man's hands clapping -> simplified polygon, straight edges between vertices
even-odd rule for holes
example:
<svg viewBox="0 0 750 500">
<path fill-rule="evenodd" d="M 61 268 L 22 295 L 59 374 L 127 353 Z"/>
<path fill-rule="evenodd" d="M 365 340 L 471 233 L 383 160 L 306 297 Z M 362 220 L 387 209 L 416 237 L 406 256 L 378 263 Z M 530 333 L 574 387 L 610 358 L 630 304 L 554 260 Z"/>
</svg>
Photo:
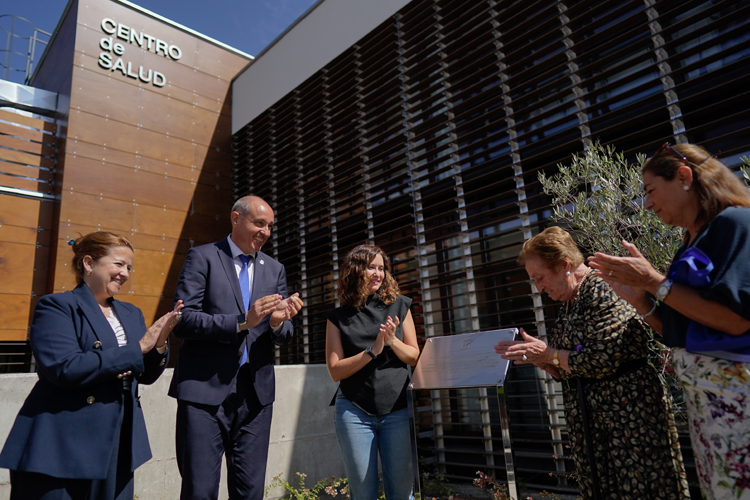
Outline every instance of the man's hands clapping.
<svg viewBox="0 0 750 500">
<path fill-rule="evenodd" d="M 257 300 L 253 304 L 246 314 L 247 327 L 252 328 L 258 325 L 266 315 L 271 314 L 270 321 L 270 325 L 273 329 L 277 327 L 284 321 L 290 320 L 293 317 L 300 311 L 304 304 L 297 292 L 286 299 L 282 299 L 282 296 L 278 294 L 270 295 Z"/>
<path fill-rule="evenodd" d="M 303 301 L 299 298 L 299 294 L 295 293 L 286 299 L 279 302 L 276 306 L 271 315 L 270 322 L 271 327 L 274 328 L 278 327 L 283 321 L 287 321 L 296 316 L 304 305 Z"/>
</svg>

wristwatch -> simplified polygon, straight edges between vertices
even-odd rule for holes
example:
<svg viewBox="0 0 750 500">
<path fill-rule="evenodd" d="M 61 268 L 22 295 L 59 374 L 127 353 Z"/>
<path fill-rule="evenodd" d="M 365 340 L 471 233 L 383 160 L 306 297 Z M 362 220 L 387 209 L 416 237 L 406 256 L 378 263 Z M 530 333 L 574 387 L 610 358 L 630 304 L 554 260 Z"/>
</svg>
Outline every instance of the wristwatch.
<svg viewBox="0 0 750 500">
<path fill-rule="evenodd" d="M 665 298 L 670 294 L 671 288 L 673 284 L 673 280 L 669 279 L 665 279 L 657 288 L 656 294 L 656 298 L 659 302 L 663 302 Z"/>
<path fill-rule="evenodd" d="M 371 347 L 372 346 L 367 346 L 369 347 L 366 347 L 365 351 L 373 360 L 376 359 L 377 359 L 377 355 L 372 352 Z"/>
<path fill-rule="evenodd" d="M 559 356 L 558 358 L 559 350 L 557 349 L 556 348 L 553 355 L 553 359 L 552 361 L 555 366 L 559 366 L 560 365 Z"/>
<path fill-rule="evenodd" d="M 238 327 L 238 331 L 241 332 L 247 330 L 247 319 L 245 314 L 241 314 L 237 316 Z"/>
</svg>

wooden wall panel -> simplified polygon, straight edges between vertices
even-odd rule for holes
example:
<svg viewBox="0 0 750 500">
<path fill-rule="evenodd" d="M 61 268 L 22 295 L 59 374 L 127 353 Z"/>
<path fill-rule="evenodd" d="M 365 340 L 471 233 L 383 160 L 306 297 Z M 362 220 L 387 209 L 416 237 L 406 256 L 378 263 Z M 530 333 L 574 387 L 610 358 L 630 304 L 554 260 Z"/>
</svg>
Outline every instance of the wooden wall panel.
<svg viewBox="0 0 750 500">
<path fill-rule="evenodd" d="M 140 124 L 141 110 L 141 98 L 142 90 L 134 92 L 130 85 L 121 79 L 110 77 L 105 77 L 83 68 L 76 68 L 73 72 L 73 84 L 74 88 L 81 91 L 85 88 L 86 92 L 74 92 L 71 97 L 71 109 L 89 112 L 107 118 L 136 126 Z"/>
<path fill-rule="evenodd" d="M 6 135 L 0 135 L 0 147 L 6 148 L 10 148 L 37 155 L 44 155 L 51 158 L 55 156 L 56 152 L 54 146 L 49 144 L 26 140 L 24 139 L 20 139 Z"/>
<path fill-rule="evenodd" d="M 212 186 L 218 185 L 222 188 L 231 189 L 231 178 L 221 169 L 211 165 L 206 165 L 200 170 L 194 165 L 188 167 L 150 158 L 125 151 L 121 151 L 94 144 L 79 141 L 71 145 L 68 151 L 71 158 L 82 157 L 108 164 L 131 168 L 136 168 L 148 172 L 194 183 L 204 182 Z M 212 174 L 202 177 L 201 172 Z"/>
<path fill-rule="evenodd" d="M 66 224 L 75 224 L 97 228 L 109 228 L 114 232 L 118 232 L 128 236 L 133 233 L 170 238 L 192 240 L 197 243 L 203 241 L 203 234 L 212 234 L 216 236 L 212 241 L 226 236 L 231 231 L 228 214 L 232 204 L 231 200 L 218 203 L 219 208 L 214 216 L 165 209 L 116 200 L 109 198 L 69 191 L 62 194 L 60 218 L 61 225 L 60 234 L 64 234 Z M 80 221 L 87 221 L 83 225 Z"/>
<path fill-rule="evenodd" d="M 38 166 L 43 168 L 50 169 L 54 167 L 54 161 L 49 158 L 45 158 L 40 156 L 25 152 L 2 148 L 0 148 L 0 160 L 23 164 L 24 165 Z M 40 176 L 29 173 L 22 175 L 31 175 L 35 177 Z"/>
<path fill-rule="evenodd" d="M 15 124 L 19 124 L 48 132 L 52 136 L 57 132 L 57 125 L 52 122 L 43 120 L 39 118 L 30 117 L 5 110 L 0 109 L 0 120 L 9 122 Z"/>
<path fill-rule="evenodd" d="M 31 314 L 38 296 L 46 294 L 52 204 L 36 199 L 22 198 L 2 193 L 0 199 L 0 318 L 2 322 L 0 333 L 0 341 L 25 341 Z M 53 177 L 54 158 L 45 153 L 54 152 L 56 140 L 53 134 L 57 129 L 54 123 L 41 119 L 28 117 L 5 110 L 0 110 L 0 144 L 0 180 L 1 185 L 50 194 Z"/>
<path fill-rule="evenodd" d="M 152 131 L 120 123 L 106 118 L 76 110 L 71 113 L 68 139 L 74 139 L 101 145 L 125 151 L 129 151 L 156 159 L 167 161 L 185 166 L 192 166 L 192 143 L 187 141 Z"/>
<path fill-rule="evenodd" d="M 49 190 L 49 183 L 31 180 L 10 176 L 0 176 L 0 183 L 5 186 L 17 189 L 32 191 L 45 192 Z M 2 167 L 3 162 L 0 162 L 0 167 Z"/>
<path fill-rule="evenodd" d="M 17 152 L 0 149 L 0 173 L 8 175 L 27 177 L 31 179 L 36 179 L 50 183 L 53 178 L 53 174 L 51 170 L 51 166 L 34 167 L 33 159 L 40 160 L 30 155 L 20 154 Z M 3 178 L 0 182 L 0 184 L 5 184 L 7 178 Z M 22 164 L 17 162 L 25 160 L 30 160 Z"/>
<path fill-rule="evenodd" d="M 132 167 L 126 167 L 79 157 L 75 159 L 68 159 L 66 171 L 66 184 L 77 192 L 94 195 L 100 195 L 116 186 L 117 190 L 109 195 L 113 199 L 131 202 L 135 201 L 141 205 L 151 204 L 166 208 L 186 212 L 190 207 L 190 202 L 194 188 L 190 182 L 153 173 Z"/>
<path fill-rule="evenodd" d="M 43 210 L 42 202 L 32 199 L 15 197 L 6 195 L 0 195 L 0 227 L 9 226 L 28 228 L 35 230 L 39 227 L 49 227 L 52 223 L 51 213 L 47 210 Z"/>
<path fill-rule="evenodd" d="M 175 101 L 174 105 L 181 103 L 185 104 L 188 108 L 192 108 L 212 114 L 220 114 L 228 118 L 231 114 L 231 105 L 228 101 L 228 82 L 220 82 L 226 84 L 225 95 L 219 96 L 214 95 L 208 96 L 202 95 L 195 90 L 182 88 L 168 82 L 162 89 L 128 78 L 121 77 L 119 73 L 112 73 L 98 66 L 96 54 L 90 54 L 76 53 L 75 59 L 77 68 L 73 75 L 82 74 L 82 78 L 91 78 L 91 75 L 80 73 L 84 71 L 90 71 L 92 75 L 101 76 L 125 85 L 129 85 L 141 89 L 152 98 L 156 96 L 166 96 L 168 101 Z M 213 84 L 215 80 L 203 74 L 193 75 L 192 70 L 184 76 L 192 80 L 208 80 Z M 86 106 L 79 109 L 92 110 L 106 109 L 93 106 Z M 169 120 L 169 124 L 173 127 L 179 124 L 173 120 Z M 73 105 L 74 110 L 81 106 L 80 102 Z M 199 135 L 193 135 L 190 139 L 203 138 Z M 196 121 L 195 125 L 203 125 L 200 121 Z M 158 105 L 164 105 L 165 101 L 160 101 Z M 212 128 L 207 136 L 211 138 Z M 101 83 L 102 87 L 107 88 L 105 83 Z M 98 100 L 106 100 L 105 98 L 97 97 Z M 76 84 L 76 88 L 84 86 Z M 114 114 L 112 118 L 119 119 Z M 84 103 L 86 96 L 82 96 Z M 130 104 L 126 102 L 123 106 Z M 213 92 L 218 95 L 218 91 Z"/>
<path fill-rule="evenodd" d="M 85 226 L 72 223 L 67 223 L 62 226 L 60 233 L 60 240 L 63 244 L 72 239 L 84 234 L 99 230 L 108 231 L 122 234 L 128 238 L 134 246 L 136 251 L 145 250 L 149 250 L 163 253 L 185 255 L 187 251 L 190 247 L 189 242 L 176 238 L 171 238 L 164 236 L 151 235 L 143 233 L 124 232 L 121 228 L 103 226 L 99 227 L 95 226 Z"/>
<path fill-rule="evenodd" d="M 26 128 L 19 127 L 13 124 L 9 123 L 0 122 L 0 134 L 4 134 L 39 142 L 44 142 L 45 138 L 49 138 L 49 135 L 39 130 L 33 130 Z"/>
<path fill-rule="evenodd" d="M 2 224 L 0 227 L 0 242 L 21 244 L 30 245 L 35 245 L 37 240 L 37 229 L 33 227 L 23 227 L 6 224 Z M 5 195 L 0 195 L 0 199 L 9 197 Z"/>
<path fill-rule="evenodd" d="M 0 282 L 3 284 L 1 294 L 13 294 L 30 295 L 32 290 L 33 277 L 34 271 L 34 245 L 2 241 L 0 244 Z"/>
</svg>

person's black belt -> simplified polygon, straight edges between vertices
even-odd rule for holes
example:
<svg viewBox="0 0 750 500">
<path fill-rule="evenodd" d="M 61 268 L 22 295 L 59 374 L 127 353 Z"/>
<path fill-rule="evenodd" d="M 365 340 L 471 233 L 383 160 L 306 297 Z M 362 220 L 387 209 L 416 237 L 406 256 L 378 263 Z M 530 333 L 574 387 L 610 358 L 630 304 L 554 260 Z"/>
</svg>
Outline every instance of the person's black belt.
<svg viewBox="0 0 750 500">
<path fill-rule="evenodd" d="M 574 377 L 580 379 L 584 386 L 601 381 L 608 381 L 613 380 L 621 376 L 639 369 L 648 366 L 647 358 L 642 358 L 638 359 L 632 360 L 623 363 L 612 373 L 603 377 Z"/>
</svg>

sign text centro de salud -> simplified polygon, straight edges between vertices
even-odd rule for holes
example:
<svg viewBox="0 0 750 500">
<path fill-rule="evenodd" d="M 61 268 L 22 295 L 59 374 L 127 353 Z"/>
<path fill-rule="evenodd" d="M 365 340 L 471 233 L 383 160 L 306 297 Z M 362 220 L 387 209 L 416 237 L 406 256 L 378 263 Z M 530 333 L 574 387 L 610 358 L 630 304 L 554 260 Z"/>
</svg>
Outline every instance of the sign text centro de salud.
<svg viewBox="0 0 750 500">
<path fill-rule="evenodd" d="M 164 74 L 152 69 L 146 69 L 141 65 L 136 71 L 131 62 L 125 62 L 122 58 L 125 52 L 125 46 L 118 41 L 118 39 L 132 45 L 137 45 L 142 48 L 175 61 L 180 59 L 182 55 L 181 49 L 175 45 L 168 45 L 167 42 L 142 32 L 138 33 L 124 24 L 116 23 L 107 17 L 101 20 L 101 28 L 104 33 L 113 36 L 101 38 L 99 46 L 104 51 L 99 54 L 98 65 L 113 72 L 119 71 L 125 76 L 147 83 L 151 83 L 157 87 L 163 87 L 166 80 Z"/>
</svg>

